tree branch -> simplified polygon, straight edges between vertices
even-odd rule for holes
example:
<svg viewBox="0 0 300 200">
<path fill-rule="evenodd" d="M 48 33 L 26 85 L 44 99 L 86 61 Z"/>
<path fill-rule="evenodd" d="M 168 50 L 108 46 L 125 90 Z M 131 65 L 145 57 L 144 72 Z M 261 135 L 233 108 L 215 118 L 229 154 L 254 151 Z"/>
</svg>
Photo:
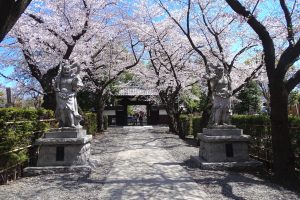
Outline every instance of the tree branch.
<svg viewBox="0 0 300 200">
<path fill-rule="evenodd" d="M 24 40 L 22 38 L 18 37 L 17 39 L 19 43 L 24 47 L 20 49 L 22 50 L 22 52 L 30 70 L 32 76 L 38 80 L 40 82 L 42 79 L 42 74 L 38 67 L 39 66 L 36 66 L 33 62 L 32 58 L 29 52 L 27 51 L 29 50 L 25 50 L 24 46 L 25 44 Z"/>
<path fill-rule="evenodd" d="M 33 0 L 1 0 L 0 3 L 0 14 L 1 12 L 0 21 L 0 42 L 3 40 L 6 35 L 11 29 L 24 11 L 31 2 Z"/>
<path fill-rule="evenodd" d="M 294 46 L 290 46 L 282 53 L 280 57 L 277 65 L 276 72 L 280 77 L 283 80 L 287 71 L 296 61 L 299 57 L 300 53 L 300 38 Z"/>
<path fill-rule="evenodd" d="M 242 84 L 235 89 L 233 90 L 232 95 L 234 95 L 238 92 L 246 85 L 254 78 L 255 78 L 256 75 L 259 70 L 263 67 L 263 63 L 261 63 L 250 75 L 250 76 L 246 78 Z"/>
<path fill-rule="evenodd" d="M 294 75 L 294 76 L 289 79 L 285 84 L 286 87 L 289 93 L 290 92 L 300 83 L 300 70 L 298 70 Z"/>
<path fill-rule="evenodd" d="M 254 16 L 237 0 L 226 0 L 226 1 L 233 10 L 240 15 L 246 18 L 247 22 L 256 33 L 259 37 L 262 43 L 265 57 L 265 63 L 267 71 L 267 74 L 270 80 L 272 79 L 275 68 L 275 50 L 273 41 L 268 31 L 267 31 L 265 26 L 257 20 L 255 16 Z"/>
<path fill-rule="evenodd" d="M 89 24 L 90 13 L 90 9 L 89 9 L 85 0 L 82 0 L 82 1 L 84 5 L 85 11 L 86 9 L 85 16 L 85 21 L 82 29 L 81 32 L 80 32 L 76 35 L 72 36 L 73 40 L 76 41 L 80 39 L 87 31 Z"/>
<path fill-rule="evenodd" d="M 229 71 L 228 69 L 229 73 L 230 73 L 232 69 L 232 68 L 234 65 L 234 63 L 238 57 L 239 56 L 247 50 L 252 48 L 256 46 L 257 45 L 250 45 L 249 43 L 249 45 L 243 48 L 237 52 L 237 53 L 233 58 L 230 64 L 229 65 Z"/>
<path fill-rule="evenodd" d="M 62 41 L 67 45 L 69 45 L 69 42 L 63 37 L 54 30 L 49 28 L 50 27 L 45 27 L 47 31 L 48 30 L 51 33 L 56 37 Z M 35 15 L 30 13 L 26 13 L 26 15 L 33 19 L 35 21 L 40 24 L 45 24 L 45 21 L 41 18 Z"/>
<path fill-rule="evenodd" d="M 162 0 L 159 0 L 159 5 L 168 15 L 172 20 L 181 30 L 185 36 L 186 36 L 192 47 L 202 58 L 206 67 L 207 67 L 208 62 L 206 57 L 202 51 L 198 48 L 191 37 L 190 32 L 190 27 L 188 22 L 187 25 L 187 31 L 184 30 L 184 29 L 178 21 L 173 17 L 169 11 L 164 5 L 161 1 Z M 189 16 L 190 12 L 190 10 L 189 12 L 191 2 L 192 1 L 188 0 L 188 9 L 187 13 Z M 189 17 L 186 18 L 189 19 Z"/>
<path fill-rule="evenodd" d="M 16 78 L 16 79 L 9 77 L 0 72 L 0 76 L 1 76 L 6 79 L 13 81 L 15 81 L 21 84 L 21 85 L 29 90 L 33 91 L 39 94 L 43 95 L 45 93 L 39 92 L 41 91 L 34 89 L 36 88 L 30 87 L 29 87 L 23 83 L 23 82 Z"/>
<path fill-rule="evenodd" d="M 280 4 L 285 16 L 286 22 L 288 36 L 287 39 L 289 43 L 290 46 L 293 46 L 295 41 L 294 40 L 294 34 L 292 21 L 291 16 L 291 14 L 285 2 L 285 0 L 280 0 Z"/>
</svg>

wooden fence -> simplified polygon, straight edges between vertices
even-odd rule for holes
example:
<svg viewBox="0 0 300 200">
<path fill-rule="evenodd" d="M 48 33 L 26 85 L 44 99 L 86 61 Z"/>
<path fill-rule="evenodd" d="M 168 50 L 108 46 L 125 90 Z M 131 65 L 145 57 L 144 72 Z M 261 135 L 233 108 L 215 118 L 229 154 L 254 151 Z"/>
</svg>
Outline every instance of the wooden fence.
<svg viewBox="0 0 300 200">
<path fill-rule="evenodd" d="M 271 126 L 269 125 L 263 125 L 243 124 L 239 124 L 238 128 L 239 128 L 243 129 L 244 133 L 244 134 L 252 136 L 251 137 L 251 141 L 249 146 L 249 150 L 250 156 L 263 162 L 266 168 L 266 169 L 271 170 L 272 168 L 273 161 L 272 160 L 273 155 L 272 154 L 272 147 Z M 290 135 L 295 157 L 295 163 L 296 171 L 300 172 L 300 127 L 290 127 Z"/>
</svg>

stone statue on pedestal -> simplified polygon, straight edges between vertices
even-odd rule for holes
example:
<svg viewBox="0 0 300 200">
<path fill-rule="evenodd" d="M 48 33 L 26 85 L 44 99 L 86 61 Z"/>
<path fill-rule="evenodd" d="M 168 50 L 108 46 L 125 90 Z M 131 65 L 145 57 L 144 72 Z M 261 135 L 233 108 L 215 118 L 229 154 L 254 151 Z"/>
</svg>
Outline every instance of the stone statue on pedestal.
<svg viewBox="0 0 300 200">
<path fill-rule="evenodd" d="M 210 67 L 214 70 L 214 74 L 210 73 L 205 77 L 209 79 L 210 79 L 212 92 L 213 94 L 213 103 L 212 112 L 209 123 L 210 126 L 226 125 L 230 124 L 231 110 L 231 97 L 232 93 L 231 86 L 231 81 L 229 77 L 224 72 L 224 67 L 220 65 L 211 65 Z"/>
<path fill-rule="evenodd" d="M 80 67 L 78 63 L 74 63 L 70 64 L 68 60 L 64 60 L 60 66 L 60 69 L 58 74 L 54 80 L 54 87 L 56 94 L 56 109 L 55 113 L 56 117 L 59 122 L 59 127 L 66 127 L 79 128 L 81 127 L 79 122 L 82 120 L 82 116 L 78 112 L 78 108 L 76 96 L 78 89 L 83 86 L 82 80 L 79 76 L 80 71 Z"/>
<path fill-rule="evenodd" d="M 240 169 L 258 167 L 263 163 L 250 159 L 248 149 L 248 144 L 250 141 L 250 135 L 243 135 L 243 130 L 235 127 L 234 125 L 230 125 L 231 109 L 231 98 L 232 94 L 231 85 L 231 79 L 223 66 L 217 65 L 209 65 L 212 72 L 208 71 L 206 77 L 210 82 L 213 99 L 213 104 L 211 116 L 209 123 L 208 128 L 203 128 L 203 133 L 198 133 L 198 138 L 200 142 L 199 152 L 199 156 L 191 156 L 191 158 L 196 165 L 203 169 L 218 169 L 241 168 Z"/>
<path fill-rule="evenodd" d="M 87 135 L 86 130 L 81 127 L 79 122 L 83 118 L 78 112 L 78 108 L 76 96 L 78 89 L 83 86 L 82 82 L 79 76 L 80 70 L 80 66 L 75 62 L 71 63 L 67 60 L 64 60 L 60 66 L 58 74 L 54 80 L 54 87 L 56 94 L 56 117 L 59 122 L 59 128 L 50 129 L 50 130 L 44 133 L 43 137 L 36 140 L 35 145 L 39 146 L 38 158 L 36 166 L 28 167 L 24 169 L 24 174 L 28 176 L 43 174 L 47 174 L 71 172 L 84 172 L 91 173 L 91 167 L 89 166 L 90 160 L 90 150 L 92 135 Z"/>
</svg>

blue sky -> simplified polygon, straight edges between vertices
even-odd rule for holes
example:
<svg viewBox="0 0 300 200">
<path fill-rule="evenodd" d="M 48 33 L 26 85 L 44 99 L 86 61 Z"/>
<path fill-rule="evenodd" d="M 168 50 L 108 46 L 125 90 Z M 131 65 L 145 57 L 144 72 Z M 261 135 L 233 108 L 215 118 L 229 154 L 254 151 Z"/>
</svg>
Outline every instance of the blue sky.
<svg viewBox="0 0 300 200">
<path fill-rule="evenodd" d="M 10 81 L 2 77 L 0 77 L 0 84 L 4 86 L 5 87 L 14 87 L 16 83 L 12 81 Z M 6 76 L 8 76 L 13 73 L 14 69 L 13 67 L 10 67 L 6 69 L 1 72 L 2 73 Z"/>
<path fill-rule="evenodd" d="M 2 68 L 3 63 L 0 63 L 1 67 L 0 69 L 0 73 L 4 75 L 5 76 L 10 77 L 11 75 L 14 71 L 14 67 L 12 66 L 3 66 Z M 4 86 L 5 87 L 11 87 L 15 86 L 16 82 L 6 79 L 0 75 L 0 84 Z M 0 46 L 0 54 L 6 54 L 6 50 L 7 51 L 5 48 L 1 48 Z M 5 38 L 2 42 L 2 44 L 7 43 L 7 44 L 12 40 L 10 39 Z M 5 56 L 9 56 L 8 54 Z"/>
</svg>

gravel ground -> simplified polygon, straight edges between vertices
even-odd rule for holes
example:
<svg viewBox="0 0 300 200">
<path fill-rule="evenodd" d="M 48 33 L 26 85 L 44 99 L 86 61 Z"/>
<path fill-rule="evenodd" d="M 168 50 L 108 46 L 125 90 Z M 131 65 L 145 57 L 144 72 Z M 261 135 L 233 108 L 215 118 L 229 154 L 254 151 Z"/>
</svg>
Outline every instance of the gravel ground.
<svg viewBox="0 0 300 200">
<path fill-rule="evenodd" d="M 190 155 L 198 155 L 198 149 L 195 143 L 190 140 L 186 141 L 179 139 L 177 135 L 169 134 L 162 134 L 157 134 L 157 139 L 161 142 L 161 146 L 167 150 L 175 159 L 179 161 L 182 165 L 199 185 L 209 196 L 209 199 L 236 199 L 241 200 L 245 199 L 254 200 L 277 200 L 282 199 L 287 200 L 300 199 L 300 195 L 288 190 L 262 178 L 254 172 L 213 171 L 207 170 L 202 170 L 198 168 L 193 168 L 190 159 Z"/>
<path fill-rule="evenodd" d="M 23 199 L 46 199 L 50 200 L 55 199 L 98 199 L 105 180 L 111 169 L 118 153 L 123 150 L 130 148 L 124 139 L 127 133 L 121 128 L 112 128 L 103 136 L 97 137 L 93 140 L 92 145 L 93 170 L 91 174 L 65 174 L 45 175 L 34 177 L 23 178 L 7 185 L 0 186 L 0 199 L 6 200 Z M 285 189 L 269 182 L 252 173 L 242 172 L 214 171 L 202 170 L 191 167 L 189 159 L 191 155 L 198 155 L 198 148 L 188 142 L 181 140 L 176 135 L 163 133 L 159 133 L 158 128 L 152 131 L 151 140 L 155 140 L 160 147 L 164 148 L 169 152 L 170 156 L 174 157 L 188 172 L 199 185 L 199 187 L 209 195 L 209 199 L 274 199 L 300 199 L 300 195 Z M 136 137 L 138 137 L 141 133 L 137 133 Z"/>
</svg>

